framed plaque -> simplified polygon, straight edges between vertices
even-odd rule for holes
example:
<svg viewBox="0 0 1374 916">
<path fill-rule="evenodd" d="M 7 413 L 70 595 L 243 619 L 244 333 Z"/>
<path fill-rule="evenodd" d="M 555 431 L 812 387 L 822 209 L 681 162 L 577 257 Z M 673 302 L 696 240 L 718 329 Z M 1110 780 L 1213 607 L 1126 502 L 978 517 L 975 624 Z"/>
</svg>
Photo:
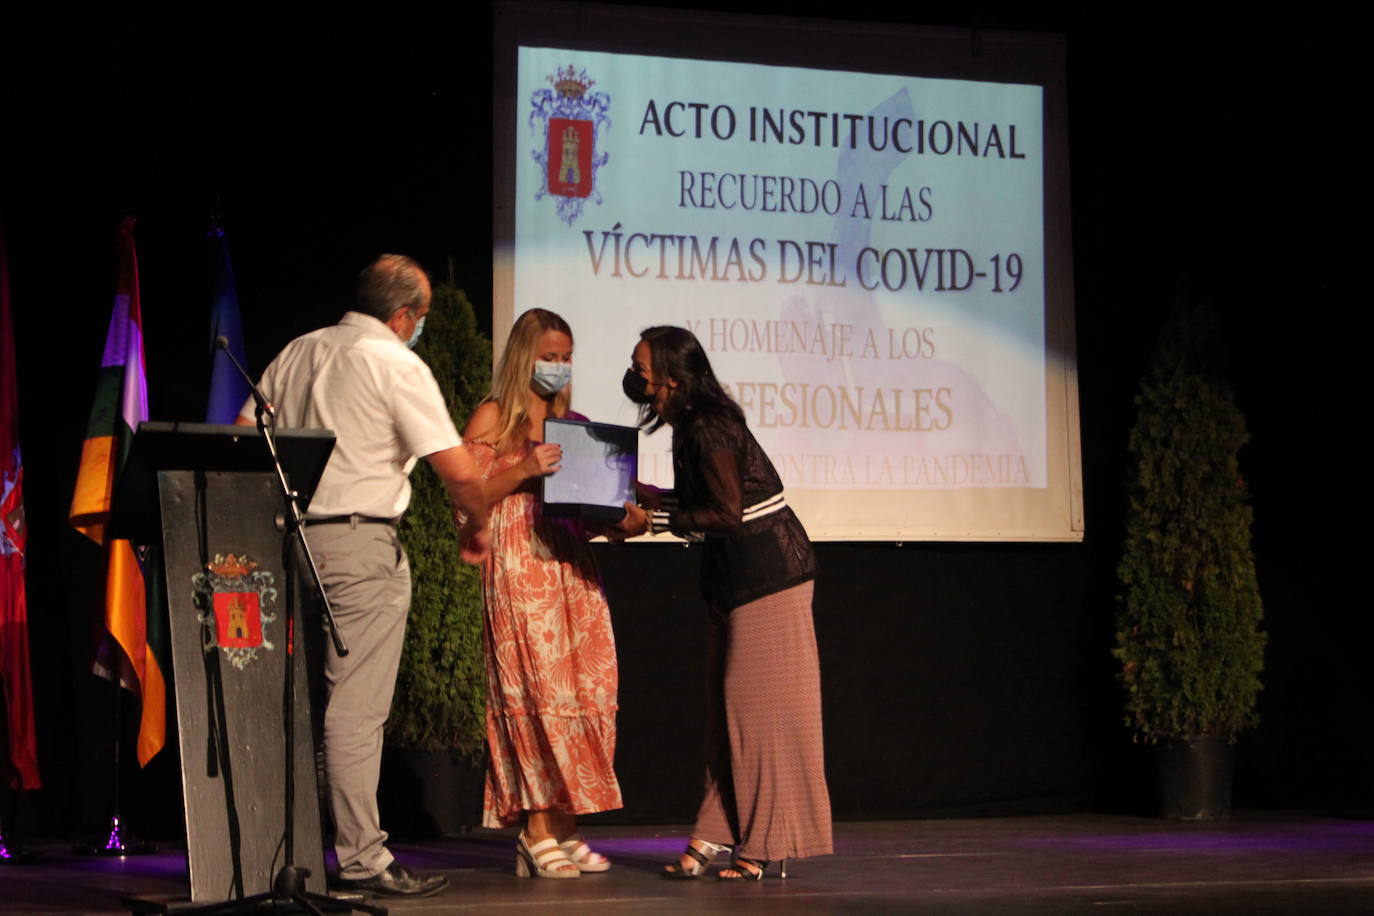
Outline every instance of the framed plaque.
<svg viewBox="0 0 1374 916">
<path fill-rule="evenodd" d="M 624 502 L 635 502 L 635 481 L 637 476 L 638 428 L 596 422 L 549 418 L 544 421 L 544 441 L 562 446 L 562 459 L 559 471 L 542 478 L 543 513 L 549 516 L 582 518 L 601 521 L 617 521 L 624 516 Z"/>
</svg>

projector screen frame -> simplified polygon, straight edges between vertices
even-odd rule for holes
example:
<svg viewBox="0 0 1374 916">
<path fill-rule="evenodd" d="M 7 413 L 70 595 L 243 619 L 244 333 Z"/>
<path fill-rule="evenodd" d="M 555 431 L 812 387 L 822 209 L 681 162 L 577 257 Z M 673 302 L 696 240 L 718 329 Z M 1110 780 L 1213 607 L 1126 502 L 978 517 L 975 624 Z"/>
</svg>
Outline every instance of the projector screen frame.
<svg viewBox="0 0 1374 916">
<path fill-rule="evenodd" d="M 1043 115 L 1045 407 L 1047 478 L 1045 488 L 1016 488 L 1029 508 L 1012 519 L 999 506 L 1009 488 L 952 491 L 935 489 L 909 490 L 933 517 L 948 517 L 956 500 L 961 524 L 930 525 L 917 519 L 896 526 L 849 527 L 838 536 L 810 508 L 809 491 L 789 490 L 789 498 L 816 540 L 861 541 L 1082 541 L 1085 528 L 1075 340 L 1064 41 L 1063 36 L 684 11 L 653 8 L 501 0 L 494 4 L 493 183 L 493 353 L 501 353 L 514 317 L 514 273 L 516 136 L 518 113 L 516 62 L 519 46 L 563 49 L 928 78 L 1030 84 L 1042 87 Z"/>
</svg>

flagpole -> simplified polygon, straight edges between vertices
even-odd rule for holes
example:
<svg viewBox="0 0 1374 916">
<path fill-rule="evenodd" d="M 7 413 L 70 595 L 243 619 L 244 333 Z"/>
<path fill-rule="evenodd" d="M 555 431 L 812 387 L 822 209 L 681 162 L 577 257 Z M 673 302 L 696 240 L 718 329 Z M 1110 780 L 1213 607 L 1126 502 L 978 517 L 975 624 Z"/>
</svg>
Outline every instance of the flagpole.
<svg viewBox="0 0 1374 916">
<path fill-rule="evenodd" d="M 121 685 L 117 676 L 110 684 L 113 698 L 113 722 L 114 732 L 112 744 L 113 788 L 113 810 L 106 831 L 103 843 L 99 841 L 74 847 L 73 853 L 97 856 L 118 857 L 155 854 L 157 850 L 156 844 L 126 837 L 122 816 L 121 792 L 122 786 L 121 772 L 122 730 L 123 726 Z"/>
<path fill-rule="evenodd" d="M 20 790 L 7 786 L 2 794 L 6 801 L 0 815 L 0 866 L 32 864 L 37 858 L 33 852 L 21 846 L 12 845 L 12 835 L 7 836 L 7 826 L 15 823 L 17 819 L 16 815 L 20 794 Z"/>
<path fill-rule="evenodd" d="M 126 838 L 122 818 L 122 804 L 121 751 L 123 746 L 122 735 L 123 724 L 121 687 L 117 682 L 111 682 L 113 698 L 115 731 L 113 745 L 114 792 L 113 811 L 105 843 L 98 854 L 117 856 L 154 854 L 157 847 L 151 843 Z"/>
</svg>

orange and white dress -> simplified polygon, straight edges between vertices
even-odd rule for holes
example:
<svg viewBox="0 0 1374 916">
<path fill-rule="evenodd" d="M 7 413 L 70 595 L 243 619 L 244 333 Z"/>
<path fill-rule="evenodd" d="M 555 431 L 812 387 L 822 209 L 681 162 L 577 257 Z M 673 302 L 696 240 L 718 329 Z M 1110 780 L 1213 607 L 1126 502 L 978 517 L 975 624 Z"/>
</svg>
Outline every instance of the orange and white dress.
<svg viewBox="0 0 1374 916">
<path fill-rule="evenodd" d="M 608 607 L 595 563 L 580 523 L 541 518 L 536 492 L 522 488 L 499 501 L 490 512 L 491 552 L 482 569 L 485 615 L 484 638 L 487 680 L 487 732 L 490 754 L 485 783 L 483 826 L 504 827 L 520 823 L 523 811 L 551 809 L 577 815 L 620 808 L 623 803 L 614 769 L 618 676 L 614 640 Z M 500 457 L 487 442 L 467 441 L 485 480 L 525 458 L 533 442 Z"/>
</svg>

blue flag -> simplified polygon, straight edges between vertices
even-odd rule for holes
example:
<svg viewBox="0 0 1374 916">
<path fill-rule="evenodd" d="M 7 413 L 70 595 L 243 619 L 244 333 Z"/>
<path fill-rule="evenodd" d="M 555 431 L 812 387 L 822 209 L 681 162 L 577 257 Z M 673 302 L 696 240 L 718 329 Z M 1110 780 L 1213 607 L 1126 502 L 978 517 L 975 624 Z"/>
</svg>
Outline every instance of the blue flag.
<svg viewBox="0 0 1374 916">
<path fill-rule="evenodd" d="M 213 361 L 207 406 L 206 423 L 232 424 L 249 394 L 248 386 L 226 355 L 214 342 L 220 336 L 227 337 L 230 351 L 241 364 L 246 363 L 242 325 L 233 272 L 226 239 L 222 229 L 216 225 L 209 233 L 212 292 L 210 333 Z"/>
</svg>

